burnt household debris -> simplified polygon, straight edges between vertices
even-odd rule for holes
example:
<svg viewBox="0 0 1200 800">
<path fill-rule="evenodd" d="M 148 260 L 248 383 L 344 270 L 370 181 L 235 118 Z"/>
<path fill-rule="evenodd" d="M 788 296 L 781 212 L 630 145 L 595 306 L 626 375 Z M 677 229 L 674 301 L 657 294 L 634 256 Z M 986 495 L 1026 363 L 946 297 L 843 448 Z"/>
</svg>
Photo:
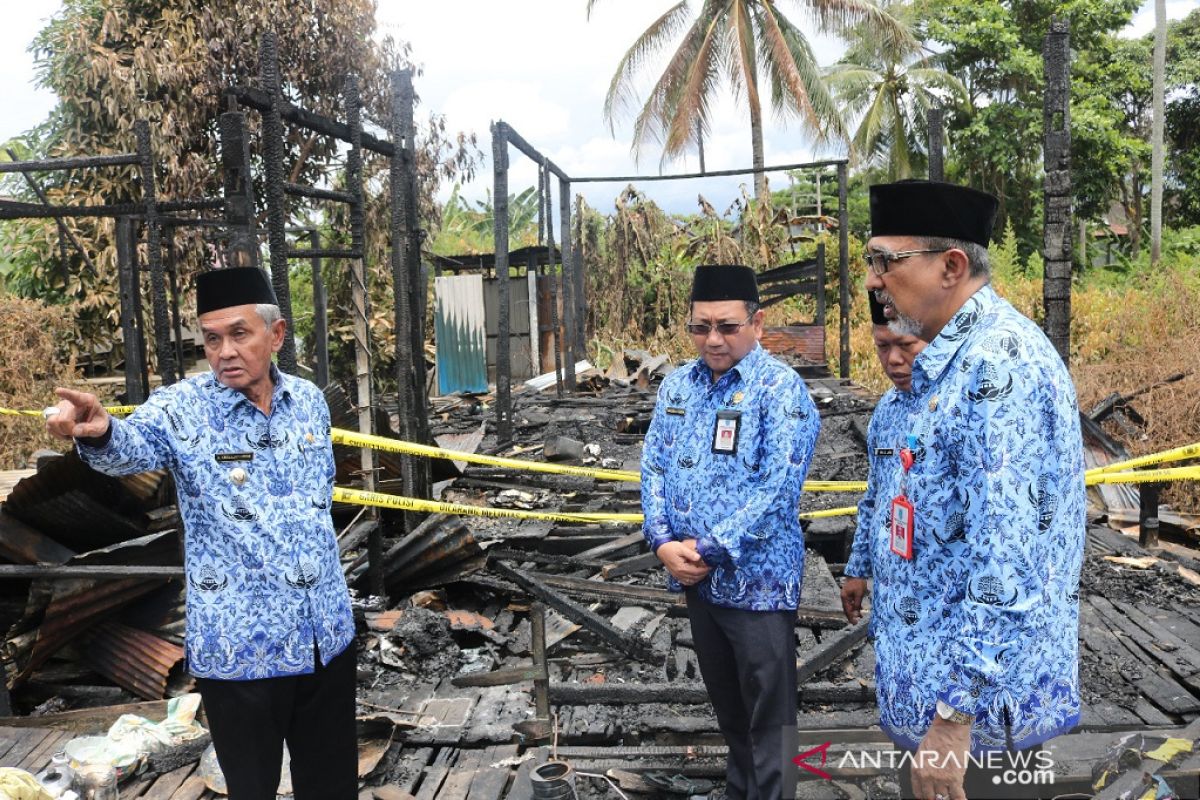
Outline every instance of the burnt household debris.
<svg viewBox="0 0 1200 800">
<path fill-rule="evenodd" d="M 411 71 L 394 75 L 387 139 L 364 132 L 357 79 L 347 78 L 342 120 L 291 105 L 282 91 L 274 37 L 267 35 L 256 87 L 230 87 L 219 126 L 223 197 L 158 199 L 149 125 L 138 125 L 137 153 L 4 163 L 3 172 L 137 167 L 142 179 L 137 203 L 67 208 L 0 200 L 0 218 L 95 216 L 116 218 L 126 403 L 145 400 L 152 360 L 163 384 L 180 379 L 196 354 L 184 345 L 177 270 L 162 255 L 177 228 L 192 225 L 221 231 L 224 264 L 258 265 L 263 219 L 274 289 L 290 326 L 289 259 L 311 263 L 316 331 L 310 376 L 326 391 L 334 427 L 395 442 L 578 468 L 573 472 L 528 471 L 501 459 L 421 457 L 403 451 L 336 444 L 337 486 L 450 506 L 334 504 L 333 515 L 357 621 L 359 770 L 363 800 L 722 796 L 725 750 L 700 676 L 681 595 L 666 592 L 664 574 L 633 520 L 579 515 L 637 515 L 641 498 L 636 480 L 599 480 L 602 472 L 636 471 L 660 380 L 675 366 L 666 356 L 626 349 L 602 374 L 587 361 L 587 302 L 571 182 L 650 181 L 692 176 L 571 177 L 501 120 L 492 127 L 496 249 L 486 256 L 434 257 L 420 251 Z M 182 532 L 171 476 L 159 471 L 115 479 L 91 471 L 71 452 L 40 454 L 30 469 L 0 475 L 0 782 L 19 769 L 61 792 L 72 764 L 104 759 L 119 778 L 122 799 L 177 800 L 220 797 L 224 788 L 185 667 Z M 1053 786 L 1048 795 L 1142 796 L 1154 776 L 1182 797 L 1196 796 L 1200 761 L 1200 575 L 1196 521 L 1159 506 L 1153 484 L 1094 486 L 1080 598 L 1080 669 L 1085 708 L 1079 729 L 1050 743 Z M 807 520 L 805 582 L 796 624 L 799 675 L 797 748 L 800 797 L 894 798 L 898 791 L 890 744 L 879 728 L 868 621 L 847 626 L 838 587 L 854 532 L 854 515 L 842 512 Z M 876 398 L 849 381 L 848 162 L 769 167 L 829 169 L 838 187 L 838 208 L 815 221 L 836 247 L 838 378 L 826 371 L 826 253 L 759 275 L 766 304 L 800 292 L 814 298 L 812 322 L 767 330 L 762 343 L 803 375 L 823 420 L 810 481 L 863 481 L 867 475 L 866 430 Z M 371 334 L 362 166 L 364 156 L 388 159 L 389 242 L 395 318 L 393 396 L 379 395 L 371 381 Z M 338 140 L 347 148 L 344 190 L 290 184 L 283 146 L 287 129 Z M 539 245 L 509 251 L 507 210 L 510 149 L 538 164 Z M 346 387 L 331 380 L 323 265 L 349 275 L 354 373 Z M 349 209 L 345 244 L 322 242 L 314 228 L 288 228 L 287 202 L 338 203 Z M 1118 397 L 1082 420 L 1089 469 L 1127 457 L 1099 428 L 1103 417 L 1133 421 L 1132 397 Z M 854 492 L 805 492 L 802 513 L 845 509 L 859 500 Z M 148 276 L 154 325 L 151 355 L 138 286 Z M 286 373 L 303 369 L 290 336 L 278 362 Z M 260 134 L 263 175 L 252 175 L 249 132 Z M 432 375 L 426 357 L 426 316 L 436 332 Z M 189 582 L 220 581 L 198 569 Z"/>
<path fill-rule="evenodd" d="M 532 774 L 540 766 L 568 765 L 574 793 L 581 797 L 660 796 L 720 788 L 725 752 L 701 681 L 680 595 L 671 593 L 635 522 L 586 523 L 432 514 L 403 534 L 402 511 L 382 510 L 386 597 L 369 593 L 362 507 L 338 504 L 333 512 L 358 618 L 360 770 L 364 798 L 545 797 L 560 778 Z M 83 734 L 104 735 L 122 713 L 159 721 L 167 715 L 166 699 L 188 693 L 191 684 L 183 668 L 180 536 L 169 477 L 155 472 L 117 480 L 94 473 L 69 454 L 48 458 L 11 488 L 0 513 L 0 551 L 3 555 L 4 664 L 12 711 L 0 724 L 0 763 L 39 773 L 68 742 Z M 1151 552 L 1138 545 L 1136 525 L 1124 532 L 1105 526 L 1106 509 L 1097 492 L 1081 586 L 1081 667 L 1085 714 L 1079 730 L 1052 742 L 1055 792 L 1094 791 L 1097 764 L 1138 780 L 1163 741 L 1196 737 L 1200 714 L 1200 573 L 1185 528 L 1163 526 L 1164 545 Z M 888 797 L 897 791 L 895 771 L 878 755 L 890 747 L 878 728 L 867 621 L 848 627 L 840 609 L 838 580 L 853 534 L 853 516 L 841 515 L 808 522 L 806 581 L 797 620 L 799 753 L 825 744 L 830 781 L 802 772 L 802 797 Z M 433 398 L 429 425 L 437 441 L 448 449 L 599 468 L 636 470 L 658 380 L 672 365 L 630 350 L 608 376 L 584 367 L 573 395 L 519 386 L 513 393 L 513 439 L 501 448 L 490 431 L 492 395 Z M 549 513 L 638 512 L 638 484 L 444 461 L 432 463 L 440 500 L 485 508 L 515 508 Z M 804 364 L 823 425 L 809 480 L 850 480 L 866 474 L 865 430 L 875 398 Z M 213 798 L 220 781 L 193 739 L 162 748 L 122 785 L 122 797 Z M 1180 753 L 1162 774 L 1182 792 L 1196 774 L 1197 754 Z M 810 493 L 801 511 L 853 505 L 854 494 Z M 1117 456 L 1110 443 L 1089 426 L 1088 457 L 1099 464 Z M 328 391 L 336 427 L 351 423 L 354 411 L 338 390 Z M 357 452 L 338 446 L 339 486 L 353 482 Z M 381 492 L 400 475 L 387 456 L 380 464 Z"/>
</svg>

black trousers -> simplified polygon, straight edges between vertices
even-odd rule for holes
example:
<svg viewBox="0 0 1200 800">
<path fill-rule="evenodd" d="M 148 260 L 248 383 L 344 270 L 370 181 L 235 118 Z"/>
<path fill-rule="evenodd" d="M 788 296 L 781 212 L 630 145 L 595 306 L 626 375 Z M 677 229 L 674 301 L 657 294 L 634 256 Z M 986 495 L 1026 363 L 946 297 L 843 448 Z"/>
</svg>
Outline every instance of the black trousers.
<svg viewBox="0 0 1200 800">
<path fill-rule="evenodd" d="M 992 763 L 979 756 L 979 762 L 969 761 L 964 781 L 964 792 L 968 800 L 1034 800 L 1042 796 L 1050 797 L 1059 793 L 1050 782 L 1038 782 L 1034 774 L 1045 766 L 1038 756 L 1045 747 L 1042 743 L 1023 750 L 992 754 Z M 912 788 L 910 761 L 900 770 L 901 800 L 924 800 L 916 797 Z M 1054 771 L 1051 764 L 1049 770 Z"/>
<path fill-rule="evenodd" d="M 784 735 L 796 725 L 797 699 L 795 611 L 749 611 L 716 606 L 702 599 L 694 588 L 686 591 L 688 612 L 700 670 L 728 749 L 726 794 L 732 800 L 779 800 L 784 794 Z"/>
<path fill-rule="evenodd" d="M 355 707 L 356 663 L 353 643 L 323 667 L 318 657 L 314 674 L 243 681 L 197 678 L 197 687 L 202 697 L 216 753 L 228 787 L 230 800 L 275 800 L 281 771 L 283 742 L 287 742 L 291 760 L 291 772 L 295 800 L 355 800 L 358 794 Z"/>
</svg>

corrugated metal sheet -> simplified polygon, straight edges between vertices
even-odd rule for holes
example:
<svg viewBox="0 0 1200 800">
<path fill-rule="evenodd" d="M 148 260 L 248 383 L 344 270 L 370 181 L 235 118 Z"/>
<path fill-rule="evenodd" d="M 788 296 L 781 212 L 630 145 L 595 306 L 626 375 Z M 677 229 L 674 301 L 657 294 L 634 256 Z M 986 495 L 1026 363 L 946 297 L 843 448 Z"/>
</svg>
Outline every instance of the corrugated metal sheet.
<svg viewBox="0 0 1200 800">
<path fill-rule="evenodd" d="M 148 700 L 163 699 L 173 671 L 182 665 L 184 654 L 183 648 L 144 631 L 114 622 L 106 622 L 81 639 L 84 661 L 97 672 L 130 691 Z"/>
<path fill-rule="evenodd" d="M 454 276 L 442 276 L 435 278 L 435 329 L 439 394 L 444 395 L 456 392 L 471 392 L 482 393 L 488 391 L 488 379 L 485 358 L 485 312 L 483 278 L 479 274 Z"/>
<path fill-rule="evenodd" d="M 89 468 L 73 450 L 62 457 L 50 460 L 37 473 L 18 482 L 5 502 L 6 512 L 75 552 L 84 552 L 145 535 L 153 527 L 159 527 L 160 522 L 150 523 L 146 513 L 173 502 L 172 482 L 165 471 L 148 472 L 122 478 L 105 476 Z"/>
<path fill-rule="evenodd" d="M 1090 469 L 1124 460 L 1129 458 L 1128 452 L 1104 433 L 1100 425 L 1081 412 L 1080 417 L 1081 429 L 1084 445 L 1083 450 L 1085 469 Z M 1107 513 L 1131 513 L 1137 516 L 1140 506 L 1140 496 L 1137 488 L 1129 484 L 1100 484 L 1088 488 L 1089 501 L 1101 511 Z"/>
</svg>

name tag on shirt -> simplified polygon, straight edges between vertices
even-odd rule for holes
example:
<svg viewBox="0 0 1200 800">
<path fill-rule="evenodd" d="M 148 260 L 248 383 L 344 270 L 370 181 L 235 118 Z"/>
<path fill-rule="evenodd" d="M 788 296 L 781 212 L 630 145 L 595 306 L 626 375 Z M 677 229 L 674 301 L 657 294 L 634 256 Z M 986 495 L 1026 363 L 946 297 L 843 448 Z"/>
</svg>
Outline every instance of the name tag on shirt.
<svg viewBox="0 0 1200 800">
<path fill-rule="evenodd" d="M 907 560 L 912 560 L 912 555 L 914 532 L 914 509 L 910 501 L 903 494 L 894 498 L 891 505 L 890 548 L 893 553 Z"/>
<path fill-rule="evenodd" d="M 741 411 L 717 411 L 717 416 L 713 434 L 712 452 L 717 454 L 730 455 L 736 454 L 739 435 Z"/>
<path fill-rule="evenodd" d="M 896 454 L 894 448 L 875 448 L 875 457 L 890 457 Z"/>
<path fill-rule="evenodd" d="M 254 454 L 250 452 L 241 452 L 237 453 L 219 453 L 215 454 L 215 460 L 219 463 L 244 462 L 248 462 L 253 460 Z"/>
<path fill-rule="evenodd" d="M 669 415 L 685 416 L 686 412 L 684 408 L 672 407 L 667 407 L 664 412 Z"/>
</svg>

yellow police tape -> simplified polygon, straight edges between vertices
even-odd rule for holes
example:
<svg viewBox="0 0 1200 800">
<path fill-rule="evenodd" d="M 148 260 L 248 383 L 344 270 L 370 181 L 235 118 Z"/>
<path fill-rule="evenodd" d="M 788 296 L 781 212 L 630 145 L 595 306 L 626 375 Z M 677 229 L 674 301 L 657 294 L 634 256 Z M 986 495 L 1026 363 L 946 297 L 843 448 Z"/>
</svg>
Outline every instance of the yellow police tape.
<svg viewBox="0 0 1200 800">
<path fill-rule="evenodd" d="M 0 416 L 33 417 L 42 418 L 44 415 L 43 411 L 31 410 L 20 410 L 4 408 L 0 408 Z M 109 414 L 124 416 L 132 413 L 138 407 L 133 405 L 126 405 L 124 406 L 118 406 L 104 407 Z"/>
<path fill-rule="evenodd" d="M 1181 467 L 1113 473 L 1093 473 L 1086 476 L 1087 485 L 1108 484 L 1143 483 L 1155 483 L 1187 480 L 1200 481 L 1200 467 Z"/>
<path fill-rule="evenodd" d="M 502 457 L 452 450 L 335 428 L 331 431 L 332 443 L 349 446 L 363 447 L 402 454 L 461 461 L 477 464 L 543 473 L 578 476 L 604 480 L 627 482 L 640 482 L 640 473 L 632 471 L 572 466 Z M 804 490 L 812 492 L 864 492 L 867 483 L 859 481 L 809 481 L 804 484 Z"/>
<path fill-rule="evenodd" d="M 427 513 L 440 513 L 491 518 L 527 519 L 560 522 L 593 523 L 609 522 L 630 523 L 641 523 L 645 517 L 639 513 L 596 512 L 592 513 L 545 512 L 528 510 L 486 507 L 464 504 L 441 502 L 359 490 L 336 486 L 333 491 L 333 499 L 337 502 Z M 798 516 L 804 520 L 854 514 L 858 507 L 845 507 L 803 513 Z"/>
<path fill-rule="evenodd" d="M 465 504 L 447 503 L 359 490 L 335 486 L 332 499 L 339 502 L 388 508 L 399 510 L 497 518 L 530 519 L 563 522 L 596 523 L 601 522 L 619 522 L 640 523 L 644 519 L 641 513 L 582 513 L 546 512 L 477 506 Z"/>
<path fill-rule="evenodd" d="M 1089 474 L 1094 473 L 1108 473 L 1124 471 L 1150 465 L 1184 460 L 1194 458 L 1200 458 L 1200 443 L 1192 444 L 1107 465 L 1089 470 Z"/>
</svg>

